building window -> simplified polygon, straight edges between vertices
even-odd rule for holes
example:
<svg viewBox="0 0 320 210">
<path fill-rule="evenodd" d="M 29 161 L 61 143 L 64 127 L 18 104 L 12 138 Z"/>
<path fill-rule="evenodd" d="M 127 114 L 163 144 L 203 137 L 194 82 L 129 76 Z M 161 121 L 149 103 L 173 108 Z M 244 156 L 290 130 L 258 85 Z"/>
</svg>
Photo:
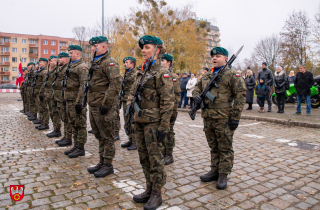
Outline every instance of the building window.
<svg viewBox="0 0 320 210">
<path fill-rule="evenodd" d="M 56 41 L 51 41 L 51 45 L 56 45 Z"/>
<path fill-rule="evenodd" d="M 27 39 L 22 39 L 22 44 L 27 44 Z"/>
<path fill-rule="evenodd" d="M 17 67 L 12 67 L 12 72 L 16 72 L 17 71 Z"/>
<path fill-rule="evenodd" d="M 1 37 L 1 43 L 5 42 L 9 42 L 9 38 L 3 37 Z"/>
<path fill-rule="evenodd" d="M 12 79 L 12 81 L 16 81 L 17 77 L 13 76 Z"/>
<path fill-rule="evenodd" d="M 55 54 L 55 50 L 51 50 L 51 55 L 54 55 Z"/>
<path fill-rule="evenodd" d="M 9 76 L 2 76 L 1 79 L 1 81 L 9 81 Z"/>
<path fill-rule="evenodd" d="M 37 40 L 30 40 L 30 44 L 37 44 Z"/>
<path fill-rule="evenodd" d="M 27 62 L 27 58 L 22 58 L 22 62 L 25 63 Z"/>
<path fill-rule="evenodd" d="M 3 54 L 3 52 L 9 52 L 9 48 L 7 47 L 1 47 L 1 54 Z"/>
<path fill-rule="evenodd" d="M 66 46 L 66 42 L 60 42 L 60 48 L 62 46 Z"/>
<path fill-rule="evenodd" d="M 17 48 L 12 48 L 12 52 L 15 53 L 17 53 Z"/>
<path fill-rule="evenodd" d="M 48 54 L 48 50 L 47 49 L 43 49 L 43 54 Z"/>
<path fill-rule="evenodd" d="M 37 59 L 35 58 L 30 58 L 30 62 L 36 63 L 37 61 Z"/>
<path fill-rule="evenodd" d="M 17 62 L 17 57 L 12 57 L 12 62 Z"/>
<path fill-rule="evenodd" d="M 60 53 L 65 52 L 67 51 L 61 50 L 60 49 Z"/>
<path fill-rule="evenodd" d="M 3 72 L 4 71 L 9 71 L 9 67 L 1 67 L 1 71 Z"/>
<path fill-rule="evenodd" d="M 9 57 L 1 57 L 1 62 L 9 62 Z"/>
<path fill-rule="evenodd" d="M 22 48 L 22 53 L 27 53 L 27 48 Z"/>
<path fill-rule="evenodd" d="M 43 40 L 43 45 L 48 45 L 48 40 Z"/>
<path fill-rule="evenodd" d="M 12 38 L 12 43 L 17 43 L 17 38 Z"/>
</svg>

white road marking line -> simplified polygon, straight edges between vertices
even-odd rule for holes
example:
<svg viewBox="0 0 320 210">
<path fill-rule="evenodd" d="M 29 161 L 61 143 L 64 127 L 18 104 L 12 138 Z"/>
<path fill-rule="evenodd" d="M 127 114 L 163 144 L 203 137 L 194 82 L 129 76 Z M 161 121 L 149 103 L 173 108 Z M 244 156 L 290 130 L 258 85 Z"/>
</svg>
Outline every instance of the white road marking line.
<svg viewBox="0 0 320 210">
<path fill-rule="evenodd" d="M 35 149 L 29 150 L 31 149 L 27 150 L 18 151 L 4 152 L 0 152 L 0 155 L 13 154 L 25 153 L 30 152 L 46 151 L 53 150 L 63 149 L 63 147 L 55 147 L 53 148 L 45 148 Z"/>
<path fill-rule="evenodd" d="M 252 138 L 265 138 L 265 137 L 251 134 L 243 134 L 244 136 Z"/>
<path fill-rule="evenodd" d="M 256 122 L 258 123 L 254 123 L 248 124 L 240 125 L 237 127 L 249 126 L 259 124 L 263 123 L 261 122 Z"/>
<path fill-rule="evenodd" d="M 277 139 L 274 141 L 282 143 L 287 143 L 292 141 L 293 140 L 283 139 Z"/>
<path fill-rule="evenodd" d="M 295 143 L 288 143 L 289 146 L 297 146 L 299 144 Z"/>
<path fill-rule="evenodd" d="M 176 121 L 175 123 L 178 124 L 183 124 L 185 123 L 179 122 Z"/>
<path fill-rule="evenodd" d="M 188 125 L 191 127 L 196 127 L 203 128 L 205 126 L 193 125 Z"/>
</svg>

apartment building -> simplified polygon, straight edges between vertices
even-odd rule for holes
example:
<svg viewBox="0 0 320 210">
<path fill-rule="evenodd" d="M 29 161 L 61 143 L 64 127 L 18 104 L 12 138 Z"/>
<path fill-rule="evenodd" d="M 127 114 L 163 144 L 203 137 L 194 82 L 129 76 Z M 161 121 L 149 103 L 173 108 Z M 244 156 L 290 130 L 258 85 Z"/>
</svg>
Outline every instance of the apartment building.
<svg viewBox="0 0 320 210">
<path fill-rule="evenodd" d="M 0 68 L 1 66 L 0 77 L 1 77 L 0 84 L 9 83 L 15 83 L 17 77 L 19 64 L 19 60 L 21 59 L 22 67 L 27 67 L 28 62 L 36 62 L 41 57 L 48 58 L 52 55 L 57 55 L 61 52 L 66 52 L 69 45 L 78 43 L 75 39 L 71 38 L 64 38 L 55 36 L 37 35 L 18 34 L 10 33 L 6 33 L 0 32 L 0 46 L 1 50 L 0 57 Z"/>
<path fill-rule="evenodd" d="M 206 38 L 207 47 L 206 45 L 206 57 L 204 65 L 204 67 L 212 68 L 212 64 L 211 60 L 212 60 L 210 53 L 211 49 L 215 47 L 220 47 L 220 35 L 219 28 L 216 26 L 210 24 L 210 25 L 206 27 L 210 29 L 211 30 L 208 30 Z"/>
</svg>

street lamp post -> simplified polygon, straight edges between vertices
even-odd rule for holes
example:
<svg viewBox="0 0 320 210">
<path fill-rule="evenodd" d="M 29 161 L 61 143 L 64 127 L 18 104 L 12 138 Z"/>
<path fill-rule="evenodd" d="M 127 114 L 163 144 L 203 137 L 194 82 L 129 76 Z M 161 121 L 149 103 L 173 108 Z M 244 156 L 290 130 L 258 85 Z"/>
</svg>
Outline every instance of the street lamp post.
<svg viewBox="0 0 320 210">
<path fill-rule="evenodd" d="M 104 0 L 102 0 L 102 36 L 104 36 Z"/>
</svg>

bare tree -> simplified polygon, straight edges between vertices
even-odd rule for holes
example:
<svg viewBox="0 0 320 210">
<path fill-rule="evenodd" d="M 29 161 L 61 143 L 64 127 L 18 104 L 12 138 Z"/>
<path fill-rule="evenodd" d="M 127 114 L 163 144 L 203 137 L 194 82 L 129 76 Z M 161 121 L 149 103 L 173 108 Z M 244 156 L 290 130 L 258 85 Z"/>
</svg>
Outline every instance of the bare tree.
<svg viewBox="0 0 320 210">
<path fill-rule="evenodd" d="M 87 39 L 87 31 L 85 27 L 83 26 L 77 26 L 72 29 L 73 34 L 74 34 L 76 39 L 78 42 L 79 46 L 83 48 L 84 44 Z"/>
<path fill-rule="evenodd" d="M 280 50 L 280 39 L 278 35 L 274 34 L 272 36 L 263 38 L 261 40 L 260 39 L 256 45 L 252 54 L 252 58 L 254 62 L 259 63 L 266 62 L 271 70 L 275 69 L 275 67 L 278 61 Z"/>
</svg>

